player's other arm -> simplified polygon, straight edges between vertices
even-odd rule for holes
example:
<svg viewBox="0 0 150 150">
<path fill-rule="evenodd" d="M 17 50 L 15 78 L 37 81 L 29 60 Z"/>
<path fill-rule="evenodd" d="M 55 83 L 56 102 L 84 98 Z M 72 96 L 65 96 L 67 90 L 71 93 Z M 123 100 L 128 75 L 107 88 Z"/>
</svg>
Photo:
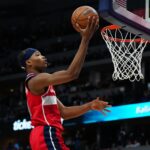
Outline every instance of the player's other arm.
<svg viewBox="0 0 150 150">
<path fill-rule="evenodd" d="M 88 45 L 90 40 L 98 26 L 98 19 L 93 17 L 94 18 L 90 18 L 89 21 L 88 25 L 86 29 L 80 29 L 78 25 L 77 25 L 81 32 L 82 39 L 78 50 L 73 60 L 69 66 L 66 70 L 56 72 L 52 74 L 45 73 L 41 73 L 35 77 L 31 79 L 28 83 L 29 88 L 34 91 L 38 91 L 41 89 L 50 85 L 56 85 L 64 83 L 66 83 L 73 80 L 77 78 L 80 72 L 84 62 L 87 51 Z"/>
<path fill-rule="evenodd" d="M 61 117 L 65 120 L 74 118 L 78 117 L 82 115 L 90 110 L 97 110 L 101 112 L 101 113 L 105 115 L 105 111 L 110 112 L 107 108 L 111 106 L 107 103 L 109 102 L 105 102 L 98 99 L 100 98 L 97 98 L 97 99 L 90 102 L 82 105 L 80 106 L 74 106 L 68 107 L 64 106 L 58 99 L 58 105 L 61 115 Z"/>
</svg>

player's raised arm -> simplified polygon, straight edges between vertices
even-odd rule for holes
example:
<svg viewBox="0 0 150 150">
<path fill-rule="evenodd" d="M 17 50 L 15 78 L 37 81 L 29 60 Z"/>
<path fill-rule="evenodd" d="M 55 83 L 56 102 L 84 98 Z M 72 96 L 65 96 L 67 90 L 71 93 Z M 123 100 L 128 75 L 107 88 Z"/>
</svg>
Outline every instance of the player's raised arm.
<svg viewBox="0 0 150 150">
<path fill-rule="evenodd" d="M 89 18 L 89 22 L 87 28 L 85 29 L 80 29 L 79 25 L 78 24 L 76 25 L 80 31 L 81 37 L 82 37 L 80 45 L 78 50 L 73 60 L 69 66 L 66 70 L 56 72 L 52 74 L 45 73 L 41 73 L 37 75 L 37 76 L 30 80 L 28 84 L 29 88 L 34 90 L 38 91 L 41 89 L 50 85 L 56 85 L 64 83 L 66 83 L 77 78 L 78 77 L 84 62 L 88 47 L 89 42 L 94 33 L 98 27 L 98 18 L 94 17 L 90 17 L 92 18 Z"/>
</svg>

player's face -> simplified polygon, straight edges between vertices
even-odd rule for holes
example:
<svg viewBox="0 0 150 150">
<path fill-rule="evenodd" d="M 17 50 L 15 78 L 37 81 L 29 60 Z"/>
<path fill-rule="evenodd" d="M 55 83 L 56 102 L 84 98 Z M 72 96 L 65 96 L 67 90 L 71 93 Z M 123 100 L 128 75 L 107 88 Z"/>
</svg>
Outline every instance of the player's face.
<svg viewBox="0 0 150 150">
<path fill-rule="evenodd" d="M 35 69 L 40 71 L 46 68 L 47 68 L 48 64 L 46 57 L 42 55 L 39 51 L 37 51 L 34 53 L 33 54 L 28 61 L 30 66 Z"/>
</svg>

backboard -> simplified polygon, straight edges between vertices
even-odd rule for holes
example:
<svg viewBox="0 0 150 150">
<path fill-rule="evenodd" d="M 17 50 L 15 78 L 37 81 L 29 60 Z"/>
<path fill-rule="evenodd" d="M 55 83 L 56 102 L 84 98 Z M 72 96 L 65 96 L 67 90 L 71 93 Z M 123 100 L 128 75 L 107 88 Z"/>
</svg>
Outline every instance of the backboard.
<svg viewBox="0 0 150 150">
<path fill-rule="evenodd" d="M 150 0 L 100 0 L 99 3 L 99 12 L 101 17 L 113 24 L 118 25 L 124 27 L 124 29 L 135 34 L 138 34 L 145 39 L 150 40 Z"/>
</svg>

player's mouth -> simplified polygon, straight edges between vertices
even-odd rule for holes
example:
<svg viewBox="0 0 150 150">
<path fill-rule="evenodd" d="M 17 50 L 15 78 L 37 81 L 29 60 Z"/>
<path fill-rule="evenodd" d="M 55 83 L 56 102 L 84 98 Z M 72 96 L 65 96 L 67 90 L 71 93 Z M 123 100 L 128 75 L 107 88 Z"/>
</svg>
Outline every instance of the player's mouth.
<svg viewBox="0 0 150 150">
<path fill-rule="evenodd" d="M 47 59 L 44 59 L 44 63 L 47 64 L 48 64 L 48 63 Z"/>
<path fill-rule="evenodd" d="M 46 59 L 45 64 L 48 64 L 47 60 Z"/>
</svg>

